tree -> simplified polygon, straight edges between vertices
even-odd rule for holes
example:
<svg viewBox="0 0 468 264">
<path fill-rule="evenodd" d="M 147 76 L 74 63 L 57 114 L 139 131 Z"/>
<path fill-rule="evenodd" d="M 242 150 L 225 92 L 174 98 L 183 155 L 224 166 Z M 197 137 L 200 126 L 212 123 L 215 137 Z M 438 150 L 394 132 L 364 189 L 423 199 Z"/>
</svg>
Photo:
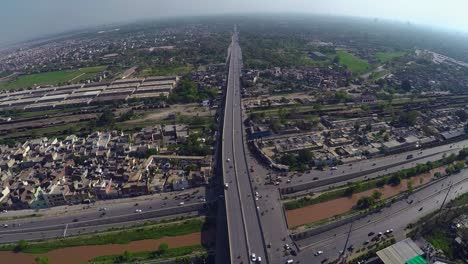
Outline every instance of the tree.
<svg viewBox="0 0 468 264">
<path fill-rule="evenodd" d="M 298 153 L 298 159 L 297 157 L 298 162 L 303 163 L 310 163 L 312 161 L 313 157 L 313 155 L 310 150 L 305 149 L 301 149 Z"/>
<path fill-rule="evenodd" d="M 462 109 L 460 109 L 456 111 L 455 114 L 462 122 L 464 122 L 468 119 L 468 115 L 466 111 Z"/>
<path fill-rule="evenodd" d="M 42 257 L 39 256 L 35 257 L 35 263 L 38 264 L 49 264 L 49 260 L 48 257 Z"/>
<path fill-rule="evenodd" d="M 356 188 L 354 185 L 353 185 L 349 186 L 349 187 L 345 189 L 344 195 L 346 196 L 350 196 L 355 192 Z"/>
<path fill-rule="evenodd" d="M 398 119 L 398 121 L 401 125 L 406 126 L 414 126 L 416 123 L 417 119 L 419 116 L 419 112 L 414 110 L 410 111 L 401 113 Z"/>
<path fill-rule="evenodd" d="M 333 63 L 338 64 L 339 64 L 340 60 L 339 56 L 335 56 L 333 59 Z"/>
<path fill-rule="evenodd" d="M 402 81 L 401 85 L 401 89 L 406 92 L 409 92 L 411 89 L 411 84 L 409 80 L 406 79 Z"/>
<path fill-rule="evenodd" d="M 158 253 L 161 255 L 165 254 L 169 248 L 168 244 L 166 243 L 161 243 L 158 248 Z"/>
<path fill-rule="evenodd" d="M 115 121 L 115 117 L 111 110 L 107 109 L 105 109 L 103 113 L 98 119 L 95 124 L 99 127 L 111 127 L 114 125 Z"/>
<path fill-rule="evenodd" d="M 379 200 L 382 196 L 382 193 L 378 191 L 374 191 L 372 194 L 372 198 L 375 200 Z"/>
<path fill-rule="evenodd" d="M 15 248 L 16 251 L 23 251 L 29 246 L 28 242 L 24 240 L 20 240 L 20 242 L 19 240 Z"/>
<path fill-rule="evenodd" d="M 359 199 L 357 203 L 357 208 L 360 209 L 366 209 L 374 205 L 375 203 L 375 199 L 373 197 L 365 196 Z"/>
<path fill-rule="evenodd" d="M 401 180 L 400 176 L 397 174 L 393 174 L 390 178 L 388 182 L 390 184 L 395 186 L 400 184 Z"/>
</svg>

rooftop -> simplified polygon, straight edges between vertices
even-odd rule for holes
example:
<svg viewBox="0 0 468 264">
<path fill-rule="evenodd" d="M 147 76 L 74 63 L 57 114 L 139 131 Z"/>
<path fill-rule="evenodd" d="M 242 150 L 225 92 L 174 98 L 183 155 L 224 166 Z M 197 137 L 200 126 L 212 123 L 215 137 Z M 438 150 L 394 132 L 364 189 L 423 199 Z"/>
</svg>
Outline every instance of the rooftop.
<svg viewBox="0 0 468 264">
<path fill-rule="evenodd" d="M 423 254 L 423 252 L 414 242 L 414 241 L 409 238 L 401 241 L 381 250 L 377 252 L 378 257 L 382 260 L 384 264 L 403 264 L 408 263 L 412 259 Z M 413 263 L 420 263 L 418 262 L 410 262 Z"/>
</svg>

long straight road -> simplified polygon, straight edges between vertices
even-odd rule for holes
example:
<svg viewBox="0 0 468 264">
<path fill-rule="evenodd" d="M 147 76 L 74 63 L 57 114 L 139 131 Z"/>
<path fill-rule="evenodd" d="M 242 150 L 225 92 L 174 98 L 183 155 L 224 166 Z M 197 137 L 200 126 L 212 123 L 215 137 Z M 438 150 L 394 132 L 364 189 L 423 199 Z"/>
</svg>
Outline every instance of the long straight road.
<svg viewBox="0 0 468 264">
<path fill-rule="evenodd" d="M 228 229 L 230 255 L 231 263 L 253 263 L 252 254 L 262 259 L 262 263 L 268 263 L 265 256 L 265 246 L 259 219 L 259 214 L 255 200 L 245 155 L 243 135 L 241 95 L 240 86 L 241 58 L 242 58 L 241 51 L 238 41 L 238 34 L 235 29 L 230 47 L 230 52 L 229 73 L 226 94 L 225 114 L 223 128 L 223 138 L 222 147 L 224 180 L 227 185 L 225 191 L 226 210 Z"/>
</svg>

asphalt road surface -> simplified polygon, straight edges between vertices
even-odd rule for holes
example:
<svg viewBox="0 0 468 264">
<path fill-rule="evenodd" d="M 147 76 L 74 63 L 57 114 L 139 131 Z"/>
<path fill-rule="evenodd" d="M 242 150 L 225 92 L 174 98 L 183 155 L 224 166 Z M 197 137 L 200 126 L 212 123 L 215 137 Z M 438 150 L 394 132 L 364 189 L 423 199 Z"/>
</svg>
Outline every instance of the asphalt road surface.
<svg viewBox="0 0 468 264">
<path fill-rule="evenodd" d="M 362 160 L 358 162 L 336 166 L 336 169 L 329 168 L 323 171 L 313 170 L 309 173 L 299 174 L 289 174 L 290 183 L 283 179 L 280 183 L 279 187 L 292 187 L 299 184 L 337 177 L 361 172 L 366 175 L 352 179 L 341 182 L 345 184 L 349 181 L 363 180 L 365 178 L 373 178 L 394 172 L 406 168 L 412 167 L 419 163 L 424 163 L 428 161 L 433 161 L 441 159 L 443 155 L 449 155 L 453 153 L 457 154 L 459 150 L 465 147 L 468 147 L 468 140 L 464 140 L 456 143 L 438 146 L 436 147 L 406 152 L 368 160 Z M 365 171 L 374 170 L 378 170 L 379 168 L 383 168 L 377 172 L 367 173 Z M 318 188 L 313 191 L 316 191 L 328 188 L 328 186 L 322 188 Z M 414 157 L 410 159 L 407 158 L 410 153 Z M 277 176 L 273 173 L 273 179 Z"/>
<path fill-rule="evenodd" d="M 0 214 L 0 243 L 15 242 L 22 239 L 31 240 L 50 238 L 55 238 L 59 236 L 63 236 L 65 229 L 68 229 L 65 235 L 71 235 L 79 233 L 88 233 L 96 231 L 101 231 L 113 227 L 123 227 L 153 219 L 161 220 L 174 215 L 197 215 L 201 208 L 205 207 L 205 189 L 200 187 L 194 195 L 194 190 L 157 195 L 138 197 L 138 199 L 124 199 L 118 203 L 114 203 L 116 200 L 105 203 L 99 203 L 95 205 L 85 205 L 63 206 L 59 208 L 43 209 L 36 213 L 45 215 L 42 217 L 33 217 L 22 219 L 11 219 L 11 217 L 20 216 L 19 212 L 12 211 L 7 213 Z M 186 193 L 192 196 L 188 199 L 183 199 Z M 178 194 L 180 198 L 175 198 Z M 138 213 L 136 210 L 142 210 Z M 34 212 L 29 210 L 28 213 Z"/>
<path fill-rule="evenodd" d="M 267 263 L 265 256 L 265 247 L 261 228 L 258 215 L 259 210 L 256 204 L 246 161 L 245 156 L 243 136 L 242 116 L 240 82 L 241 60 L 242 56 L 240 47 L 238 43 L 238 34 L 236 30 L 232 37 L 232 42 L 230 48 L 230 58 L 228 82 L 227 86 L 222 148 L 223 154 L 222 158 L 224 179 L 226 184 L 225 191 L 226 210 L 228 229 L 230 253 L 231 263 L 251 263 L 253 253 L 256 259 L 261 258 L 263 263 Z"/>
<path fill-rule="evenodd" d="M 347 246 L 353 245 L 355 250 L 363 247 L 365 242 L 372 239 L 375 235 L 369 237 L 369 233 L 373 232 L 377 234 L 380 232 L 384 233 L 386 230 L 393 229 L 393 235 L 397 241 L 405 238 L 405 234 L 404 230 L 409 223 L 413 223 L 423 216 L 439 209 L 448 192 L 447 202 L 468 191 L 468 170 L 463 170 L 462 172 L 451 176 L 443 180 L 412 194 L 407 198 L 395 203 L 390 207 L 384 208 L 381 212 L 374 214 L 353 222 Z M 330 260 L 337 259 L 344 247 L 350 228 L 350 223 L 309 238 L 300 241 L 296 244 L 302 249 L 297 259 L 303 263 L 319 263 L 326 258 Z M 320 250 L 325 253 L 317 257 L 313 254 Z"/>
</svg>

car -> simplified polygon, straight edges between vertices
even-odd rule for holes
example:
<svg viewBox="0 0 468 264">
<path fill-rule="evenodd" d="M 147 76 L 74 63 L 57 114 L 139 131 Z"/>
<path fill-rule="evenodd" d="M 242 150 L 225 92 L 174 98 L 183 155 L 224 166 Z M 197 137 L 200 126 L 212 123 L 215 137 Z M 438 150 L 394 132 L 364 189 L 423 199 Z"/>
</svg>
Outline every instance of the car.
<svg viewBox="0 0 468 264">
<path fill-rule="evenodd" d="M 228 183 L 224 183 L 224 188 L 227 189 L 229 188 L 229 184 Z"/>
<path fill-rule="evenodd" d="M 318 251 L 314 254 L 314 256 L 318 256 L 323 254 L 323 251 L 320 250 Z"/>
<path fill-rule="evenodd" d="M 297 252 L 295 250 L 291 250 L 290 253 L 292 256 L 297 256 Z"/>
<path fill-rule="evenodd" d="M 257 259 L 256 254 L 254 253 L 251 254 L 251 259 L 252 261 L 256 261 Z"/>
<path fill-rule="evenodd" d="M 393 229 L 389 229 L 385 231 L 385 234 L 391 234 L 393 231 Z"/>
<path fill-rule="evenodd" d="M 230 162 L 230 161 L 229 157 L 226 161 L 226 162 Z"/>
<path fill-rule="evenodd" d="M 352 245 L 351 245 L 346 249 L 351 252 L 354 250 L 354 246 Z"/>
<path fill-rule="evenodd" d="M 418 211 L 422 211 L 423 209 L 423 207 L 422 207 L 418 209 Z"/>
<path fill-rule="evenodd" d="M 75 218 L 74 217 L 73 222 L 78 222 L 78 220 L 79 219 Z"/>
<path fill-rule="evenodd" d="M 179 206 L 186 204 L 184 203 L 183 201 L 179 203 Z"/>
<path fill-rule="evenodd" d="M 290 183 L 291 183 L 291 179 L 289 179 L 285 182 Z"/>
<path fill-rule="evenodd" d="M 257 263 L 261 263 L 262 262 L 262 258 L 261 257 L 257 257 Z"/>
<path fill-rule="evenodd" d="M 315 177 L 311 180 L 315 180 L 313 181 L 320 179 L 317 177 Z"/>
<path fill-rule="evenodd" d="M 6 228 L 8 227 L 8 224 L 4 224 L 3 227 Z"/>
<path fill-rule="evenodd" d="M 255 196 L 257 197 L 261 197 L 260 196 L 258 192 L 255 192 Z"/>
<path fill-rule="evenodd" d="M 288 250 L 290 249 L 290 246 L 287 244 L 285 244 L 284 247 L 287 251 Z"/>
<path fill-rule="evenodd" d="M 289 258 L 286 262 L 286 264 L 290 264 L 294 263 L 294 260 L 290 259 Z"/>
<path fill-rule="evenodd" d="M 411 154 L 409 155 L 407 155 L 406 159 L 412 159 L 413 157 L 413 155 Z"/>
<path fill-rule="evenodd" d="M 143 211 L 140 209 L 136 209 L 135 212 L 137 213 L 141 213 Z"/>
<path fill-rule="evenodd" d="M 140 203 L 135 203 L 134 206 L 138 206 L 139 204 Z"/>
<path fill-rule="evenodd" d="M 331 170 L 337 170 L 337 167 L 333 166 L 335 167 L 331 167 Z"/>
<path fill-rule="evenodd" d="M 371 232 L 367 234 L 369 235 L 367 236 L 372 236 L 376 233 L 373 232 Z"/>
<path fill-rule="evenodd" d="M 362 244 L 366 245 L 370 243 L 370 240 L 367 240 Z"/>
<path fill-rule="evenodd" d="M 98 211 L 106 211 L 109 209 L 102 207 L 98 209 L 100 210 Z"/>
<path fill-rule="evenodd" d="M 382 236 L 383 234 L 384 233 L 380 232 L 378 233 L 378 237 Z"/>
</svg>

